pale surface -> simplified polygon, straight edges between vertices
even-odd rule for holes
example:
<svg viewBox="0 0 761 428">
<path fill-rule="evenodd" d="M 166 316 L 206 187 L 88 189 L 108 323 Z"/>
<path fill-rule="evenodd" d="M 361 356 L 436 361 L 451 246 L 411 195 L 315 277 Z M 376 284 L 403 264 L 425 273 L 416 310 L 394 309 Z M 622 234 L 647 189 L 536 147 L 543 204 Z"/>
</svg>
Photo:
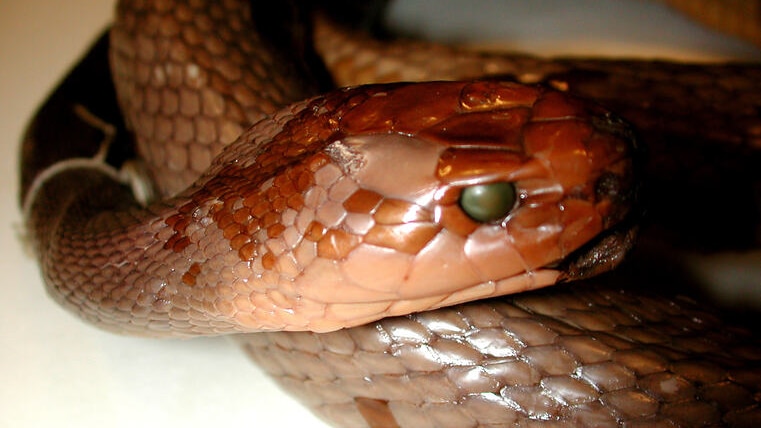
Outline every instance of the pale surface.
<svg viewBox="0 0 761 428">
<path fill-rule="evenodd" d="M 125 338 L 103 333 L 87 326 L 57 307 L 44 293 L 34 261 L 23 253 L 18 236 L 20 216 L 16 208 L 18 140 L 24 125 L 40 101 L 110 19 L 112 3 L 93 0 L 73 0 L 65 3 L 49 0 L 21 2 L 0 1 L 0 127 L 3 131 L 0 147 L 0 196 L 6 209 L 0 212 L 0 237 L 4 250 L 0 268 L 6 278 L 0 292 L 0 351 L 0 426 L 25 427 L 69 426 L 88 427 L 140 427 L 277 426 L 324 426 L 266 379 L 235 346 L 223 339 L 180 341 L 157 341 Z M 606 34 L 617 29 L 628 39 L 608 43 L 626 49 L 621 55 L 653 51 L 660 57 L 679 50 L 680 42 L 690 57 L 698 53 L 760 59 L 759 51 L 749 46 L 725 45 L 685 36 L 682 30 L 691 28 L 659 6 L 648 6 L 636 1 L 611 1 L 612 6 L 597 11 L 651 26 L 640 31 L 638 25 L 599 24 L 612 21 L 605 18 L 565 12 L 551 14 L 550 39 L 530 45 L 526 49 L 550 49 L 553 53 L 598 50 L 589 44 L 596 26 Z M 432 21 L 472 29 L 472 24 L 458 22 L 479 10 L 490 17 L 499 16 L 504 28 L 513 28 L 519 33 L 531 27 L 526 16 L 541 16 L 563 1 L 528 2 L 531 10 L 512 14 L 492 11 L 491 6 L 513 7 L 510 1 L 459 2 L 468 12 L 448 12 L 448 3 L 426 2 L 448 19 L 438 18 Z M 652 49 L 666 37 L 676 42 L 666 50 Z M 582 34 L 579 42 L 569 38 L 575 29 Z M 665 22 L 676 18 L 678 34 Z M 509 25 L 511 17 L 521 23 L 516 28 Z M 558 28 L 568 28 L 570 33 L 558 33 Z M 515 34 L 515 40 L 526 39 L 526 35 Z M 693 33 L 703 37 L 708 33 L 698 30 Z M 504 32 L 501 37 L 513 36 L 512 32 Z M 641 40 L 630 39 L 639 33 Z M 577 50 L 563 50 L 569 45 Z"/>
</svg>

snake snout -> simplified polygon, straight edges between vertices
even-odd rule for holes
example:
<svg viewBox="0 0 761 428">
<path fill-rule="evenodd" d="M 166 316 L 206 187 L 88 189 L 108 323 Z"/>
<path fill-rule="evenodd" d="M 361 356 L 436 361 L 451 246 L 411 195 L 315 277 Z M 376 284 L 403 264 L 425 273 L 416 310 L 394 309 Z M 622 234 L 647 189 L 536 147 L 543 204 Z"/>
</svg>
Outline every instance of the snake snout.
<svg viewBox="0 0 761 428">
<path fill-rule="evenodd" d="M 641 167 L 642 149 L 631 127 L 624 121 L 606 112 L 591 122 L 597 130 L 617 138 L 617 149 L 623 156 L 607 165 L 596 178 L 594 190 L 597 205 L 606 207 L 602 212 L 602 231 L 598 235 L 566 257 L 558 268 L 562 271 L 558 281 L 568 281 L 591 277 L 610 270 L 618 266 L 635 243 L 638 230 L 637 225 L 642 214 L 641 191 Z"/>
</svg>

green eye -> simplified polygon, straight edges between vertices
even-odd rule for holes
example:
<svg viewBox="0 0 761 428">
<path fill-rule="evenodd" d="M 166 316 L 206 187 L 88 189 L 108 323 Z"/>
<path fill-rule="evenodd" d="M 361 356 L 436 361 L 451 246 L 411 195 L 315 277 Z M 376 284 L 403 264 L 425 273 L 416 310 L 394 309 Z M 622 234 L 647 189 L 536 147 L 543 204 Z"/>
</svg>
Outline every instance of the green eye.
<svg viewBox="0 0 761 428">
<path fill-rule="evenodd" d="M 493 222 L 505 218 L 515 205 L 516 199 L 516 193 L 514 185 L 508 182 L 496 182 L 492 183 L 472 186 L 463 189 L 459 199 L 459 204 L 465 213 L 474 220 L 484 223 Z"/>
</svg>

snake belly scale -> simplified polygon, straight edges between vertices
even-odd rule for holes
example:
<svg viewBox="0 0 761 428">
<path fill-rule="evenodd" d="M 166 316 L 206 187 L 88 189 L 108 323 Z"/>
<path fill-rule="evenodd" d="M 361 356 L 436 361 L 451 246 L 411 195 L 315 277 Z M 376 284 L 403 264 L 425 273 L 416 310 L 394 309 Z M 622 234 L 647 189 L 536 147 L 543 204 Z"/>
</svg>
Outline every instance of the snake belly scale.
<svg viewBox="0 0 761 428">
<path fill-rule="evenodd" d="M 293 62 L 256 31 L 258 17 L 246 2 L 121 2 L 108 44 L 92 54 L 108 52 L 123 123 L 115 127 L 133 138 L 159 198 L 145 205 L 137 201 L 117 169 L 87 155 L 109 147 L 95 137 L 84 151 L 62 149 L 40 161 L 35 155 L 55 143 L 39 139 L 40 115 L 24 140 L 23 194 L 29 236 L 52 296 L 87 321 L 115 332 L 154 336 L 234 335 L 258 363 L 326 420 L 345 426 L 484 426 L 570 422 L 590 425 L 671 423 L 747 425 L 759 420 L 759 350 L 741 329 L 726 335 L 710 334 L 721 323 L 688 299 L 665 300 L 593 283 L 519 295 L 509 300 L 464 303 L 588 277 L 616 266 L 633 242 L 632 217 L 639 212 L 638 149 L 630 127 L 604 108 L 566 93 L 558 74 L 577 70 L 569 63 L 544 63 L 532 58 L 502 59 L 452 51 L 460 60 L 526 81 L 546 79 L 546 86 L 526 86 L 503 79 L 442 81 L 480 76 L 463 65 L 453 76 L 431 73 L 424 83 L 375 84 L 337 89 L 322 95 L 301 62 Z M 343 37 L 322 16 L 314 26 L 324 46 Z M 324 56 L 329 71 L 347 63 Z"/>
</svg>

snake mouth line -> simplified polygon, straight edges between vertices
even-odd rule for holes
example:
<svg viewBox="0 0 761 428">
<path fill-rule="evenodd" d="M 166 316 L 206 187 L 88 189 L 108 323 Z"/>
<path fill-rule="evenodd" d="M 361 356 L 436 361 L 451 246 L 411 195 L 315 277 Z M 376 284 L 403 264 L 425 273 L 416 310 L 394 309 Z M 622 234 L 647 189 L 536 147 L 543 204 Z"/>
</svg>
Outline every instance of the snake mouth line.
<svg viewBox="0 0 761 428">
<path fill-rule="evenodd" d="M 575 280 L 589 278 L 613 269 L 619 265 L 634 246 L 639 229 L 637 222 L 636 209 L 620 222 L 573 252 L 567 257 L 558 263 L 556 267 L 561 273 L 557 282 L 567 282 Z"/>
</svg>

